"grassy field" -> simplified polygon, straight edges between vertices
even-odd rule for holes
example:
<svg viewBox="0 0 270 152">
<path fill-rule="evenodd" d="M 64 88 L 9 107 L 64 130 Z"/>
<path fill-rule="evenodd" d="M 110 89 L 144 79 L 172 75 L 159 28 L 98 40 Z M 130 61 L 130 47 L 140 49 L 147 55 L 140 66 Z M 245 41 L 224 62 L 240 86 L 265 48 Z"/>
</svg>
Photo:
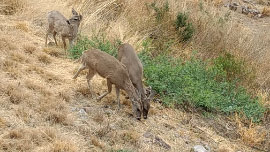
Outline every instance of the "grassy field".
<svg viewBox="0 0 270 152">
<path fill-rule="evenodd" d="M 212 1 L 136 0 L 132 1 L 114 0 L 88 1 L 84 0 L 72 1 L 4 0 L 0 7 L 0 16 L 3 20 L 0 24 L 0 104 L 0 151 L 77 151 L 189 151 L 195 145 L 199 144 L 210 147 L 214 151 L 269 151 L 269 104 L 269 51 L 269 18 L 253 19 L 223 7 L 222 1 L 216 0 Z M 114 91 L 100 102 L 92 100 L 88 90 L 84 71 L 75 82 L 72 77 L 79 65 L 72 62 L 87 48 L 98 48 L 116 57 L 118 45 L 126 41 L 133 45 L 144 65 L 144 81 L 146 85 L 151 85 L 158 93 L 155 100 L 162 103 L 152 101 L 148 120 L 136 121 L 131 115 L 131 104 L 125 97 L 125 92 L 121 92 L 121 102 L 124 106 L 121 111 L 117 111 Z M 46 17 L 48 11 L 55 10 L 59 11 L 70 18 L 72 6 L 84 16 L 79 30 L 80 36 L 75 46 L 66 53 L 63 49 L 61 38 L 58 37 L 59 46 L 44 47 L 47 24 Z M 95 92 L 99 94 L 106 91 L 106 80 L 96 75 L 92 81 Z M 262 1 L 256 5 L 267 13 L 266 2 Z"/>
</svg>

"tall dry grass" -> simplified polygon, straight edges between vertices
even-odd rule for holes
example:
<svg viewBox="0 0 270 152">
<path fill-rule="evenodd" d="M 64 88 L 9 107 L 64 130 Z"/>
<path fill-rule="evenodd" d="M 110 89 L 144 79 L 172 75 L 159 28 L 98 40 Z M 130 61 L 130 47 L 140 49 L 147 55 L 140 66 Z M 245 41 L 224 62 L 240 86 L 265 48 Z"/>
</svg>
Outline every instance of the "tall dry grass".
<svg viewBox="0 0 270 152">
<path fill-rule="evenodd" d="M 190 20 L 196 28 L 196 33 L 192 40 L 186 44 L 175 42 L 171 48 L 176 55 L 189 56 L 193 50 L 197 49 L 203 58 L 214 57 L 226 49 L 237 56 L 245 58 L 249 61 L 256 63 L 264 62 L 263 66 L 258 66 L 258 82 L 265 81 L 267 60 L 264 50 L 267 45 L 267 40 L 260 40 L 264 33 L 254 35 L 234 21 L 230 14 L 225 10 L 218 8 L 220 1 L 216 0 L 212 6 L 211 1 L 188 0 L 182 1 L 167 0 L 171 9 L 161 24 L 156 22 L 154 10 L 147 8 L 147 4 L 151 4 L 155 0 L 135 0 L 131 1 L 117 0 L 101 0 L 89 1 L 85 0 L 71 1 L 62 1 L 14 0 L 6 2 L 19 2 L 11 4 L 18 8 L 13 16 L 9 16 L 13 20 L 8 20 L 0 27 L 7 30 L 0 35 L 0 68 L 1 72 L 0 89 L 1 102 L 0 131 L 2 139 L 0 139 L 0 150 L 11 151 L 79 151 L 81 147 L 86 149 L 92 146 L 99 147 L 102 151 L 116 143 L 122 147 L 130 147 L 134 148 L 141 147 L 150 149 L 154 146 L 142 142 L 142 134 L 150 128 L 162 137 L 169 136 L 167 140 L 174 144 L 174 135 L 170 136 L 170 132 L 162 132 L 167 128 L 160 129 L 164 122 L 168 123 L 168 118 L 174 117 L 175 113 L 168 117 L 163 118 L 164 112 L 170 110 L 163 107 L 151 109 L 150 113 L 152 117 L 141 125 L 133 121 L 127 111 L 117 114 L 112 112 L 111 108 L 102 108 L 114 105 L 109 97 L 104 103 L 92 103 L 88 100 L 89 94 L 85 81 L 74 82 L 70 80 L 74 66 L 69 60 L 61 58 L 63 54 L 59 48 L 43 48 L 46 23 L 46 15 L 48 11 L 57 10 L 64 14 L 67 18 L 71 15 L 71 6 L 83 14 L 83 21 L 80 28 L 81 33 L 90 37 L 99 34 L 104 34 L 110 40 L 120 39 L 121 41 L 130 43 L 140 50 L 141 43 L 151 35 L 157 35 L 160 43 L 156 43 L 162 50 L 162 44 L 171 39 L 176 38 L 175 31 L 173 24 L 178 12 L 188 12 Z M 87 120 L 80 121 L 77 111 L 71 111 L 72 106 L 82 108 L 85 104 L 93 106 L 90 116 Z M 256 132 L 252 132 L 253 125 L 250 129 L 246 128 L 241 131 L 244 137 Z M 255 145 L 263 140 L 260 135 L 260 141 L 256 140 L 255 134 L 250 142 Z M 130 100 L 123 100 L 124 104 L 130 109 Z M 164 1 L 156 0 L 157 6 L 162 6 Z M 115 120 L 113 125 L 107 125 L 110 119 Z M 114 123 L 119 122 L 120 132 Z M 13 23 L 15 19 L 20 20 Z M 72 120 L 75 116 L 76 121 Z M 173 136 L 173 140 L 169 140 Z"/>
</svg>

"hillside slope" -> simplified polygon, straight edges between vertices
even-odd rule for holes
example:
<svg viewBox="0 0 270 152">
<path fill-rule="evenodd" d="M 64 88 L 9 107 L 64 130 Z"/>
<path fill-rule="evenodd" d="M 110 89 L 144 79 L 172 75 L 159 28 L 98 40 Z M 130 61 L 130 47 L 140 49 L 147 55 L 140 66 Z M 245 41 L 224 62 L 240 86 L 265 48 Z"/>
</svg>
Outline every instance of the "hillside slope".
<svg viewBox="0 0 270 152">
<path fill-rule="evenodd" d="M 202 117 L 196 113 L 166 108 L 158 103 L 151 103 L 151 111 L 147 120 L 137 121 L 131 115 L 131 107 L 128 99 L 124 99 L 124 92 L 121 93 L 121 100 L 124 106 L 120 111 L 117 111 L 117 105 L 115 101 L 115 91 L 99 102 L 91 100 L 84 75 L 80 75 L 77 80 L 72 80 L 72 77 L 79 65 L 67 58 L 61 46 L 57 47 L 53 46 L 46 48 L 44 46 L 46 15 L 49 10 L 58 10 L 66 16 L 71 14 L 71 4 L 63 1 L 56 2 L 52 0 L 45 1 L 31 0 L 26 0 L 22 4 L 24 8 L 16 10 L 16 14 L 1 14 L 0 31 L 0 107 L 0 151 L 68 151 L 72 152 L 81 151 L 103 151 L 118 150 L 143 151 L 190 151 L 193 146 L 198 145 L 202 145 L 209 148 L 213 151 L 227 152 L 240 151 L 258 151 L 243 144 L 242 141 L 232 139 L 238 139 L 238 132 L 234 129 L 235 124 L 224 123 L 223 118 L 217 116 L 216 121 Z M 92 82 L 94 87 L 95 92 L 101 93 L 106 90 L 105 80 L 99 76 L 95 76 Z"/>
</svg>

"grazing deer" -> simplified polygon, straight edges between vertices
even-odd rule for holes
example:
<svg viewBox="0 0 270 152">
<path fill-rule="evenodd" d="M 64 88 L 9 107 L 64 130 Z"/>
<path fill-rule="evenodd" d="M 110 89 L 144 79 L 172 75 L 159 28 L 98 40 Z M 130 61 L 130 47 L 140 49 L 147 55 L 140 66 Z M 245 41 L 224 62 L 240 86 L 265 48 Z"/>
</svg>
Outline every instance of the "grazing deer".
<svg viewBox="0 0 270 152">
<path fill-rule="evenodd" d="M 143 105 L 143 115 L 144 119 L 147 119 L 148 112 L 150 108 L 150 100 L 154 97 L 155 93 L 155 92 L 151 90 L 149 95 L 147 98 L 146 93 L 146 92 L 144 88 L 142 80 L 143 76 L 143 66 L 135 51 L 131 45 L 127 43 L 120 45 L 118 49 L 118 55 L 117 57 L 119 61 L 125 65 L 128 71 L 130 79 L 134 86 L 138 91 L 142 101 Z"/>
<path fill-rule="evenodd" d="M 141 117 L 142 105 L 139 95 L 137 91 L 134 87 L 129 77 L 128 71 L 127 70 L 125 66 L 115 58 L 112 56 L 108 54 L 97 49 L 92 49 L 94 50 L 90 50 L 84 51 L 84 52 L 78 61 L 81 61 L 82 64 L 72 79 L 76 79 L 81 71 L 86 69 L 90 70 L 89 71 L 86 77 L 87 79 L 88 86 L 92 95 L 93 95 L 92 87 L 91 86 L 90 82 L 94 75 L 97 73 L 102 77 L 107 79 L 107 83 L 108 91 L 99 96 L 97 99 L 100 100 L 112 91 L 112 84 L 114 84 L 116 88 L 117 102 L 120 103 L 119 94 L 120 96 L 120 90 L 118 89 L 122 89 L 126 91 L 132 102 L 132 107 L 134 116 L 136 116 L 139 121 Z"/>
<path fill-rule="evenodd" d="M 58 33 L 61 35 L 64 46 L 65 51 L 66 49 L 66 44 L 65 39 L 68 38 L 69 40 L 70 47 L 72 46 L 74 41 L 77 36 L 79 26 L 82 19 L 82 15 L 79 15 L 73 8 L 72 11 L 73 16 L 68 20 L 59 12 L 57 11 L 52 11 L 48 13 L 48 20 L 49 26 L 46 35 L 45 46 L 47 46 L 47 42 L 48 36 L 49 34 L 53 34 L 53 37 L 56 45 L 57 45 L 56 36 L 57 32 Z"/>
</svg>

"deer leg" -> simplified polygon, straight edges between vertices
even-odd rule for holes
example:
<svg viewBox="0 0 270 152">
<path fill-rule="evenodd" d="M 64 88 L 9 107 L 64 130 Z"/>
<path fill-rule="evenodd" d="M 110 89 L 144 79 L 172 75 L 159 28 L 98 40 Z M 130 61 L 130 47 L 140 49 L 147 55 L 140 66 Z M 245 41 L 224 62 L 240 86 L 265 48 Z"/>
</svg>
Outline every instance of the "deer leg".
<svg viewBox="0 0 270 152">
<path fill-rule="evenodd" d="M 86 69 L 87 67 L 83 64 L 82 63 L 80 67 L 74 76 L 73 75 L 73 79 L 76 79 L 81 71 Z"/>
<path fill-rule="evenodd" d="M 65 37 L 62 36 L 63 46 L 64 44 L 64 48 L 66 51 L 66 46 Z"/>
<path fill-rule="evenodd" d="M 95 74 L 95 72 L 94 71 L 89 69 L 89 71 L 86 77 L 87 79 L 88 88 L 89 88 L 92 98 L 94 94 L 95 97 L 93 90 L 91 86 L 91 82 L 90 84 L 91 80 Z"/>
<path fill-rule="evenodd" d="M 73 45 L 73 39 L 70 38 L 69 41 L 69 47 L 70 49 Z"/>
<path fill-rule="evenodd" d="M 117 87 L 115 87 L 116 91 L 117 100 L 116 98 L 118 105 L 118 109 L 121 109 L 121 106 L 119 97 L 120 93 L 120 89 Z"/>
<path fill-rule="evenodd" d="M 107 83 L 108 91 L 104 93 L 97 98 L 97 100 L 101 100 L 103 98 L 108 94 L 111 93 L 112 89 L 112 85 L 110 81 L 107 79 Z"/>
<path fill-rule="evenodd" d="M 57 32 L 55 32 L 54 31 L 53 36 L 55 43 L 56 47 L 57 45 L 56 36 Z"/>
</svg>

